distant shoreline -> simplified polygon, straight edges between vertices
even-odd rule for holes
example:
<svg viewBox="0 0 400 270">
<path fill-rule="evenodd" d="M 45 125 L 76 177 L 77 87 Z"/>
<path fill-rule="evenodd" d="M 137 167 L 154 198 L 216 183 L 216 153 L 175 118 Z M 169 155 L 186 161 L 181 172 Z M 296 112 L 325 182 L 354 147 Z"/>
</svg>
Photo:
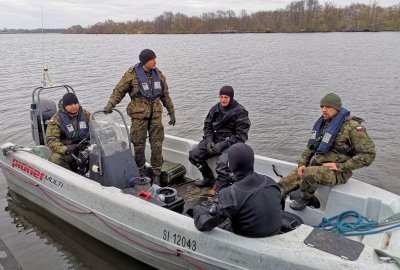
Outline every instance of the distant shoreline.
<svg viewBox="0 0 400 270">
<path fill-rule="evenodd" d="M 62 31 L 48 31 L 44 30 L 44 34 L 68 34 L 91 35 L 148 35 L 176 35 L 205 34 L 264 34 L 288 34 L 311 33 L 363 33 L 394 32 L 399 32 L 400 30 L 391 30 L 371 31 L 367 29 L 366 30 L 342 31 L 309 31 L 287 32 L 274 32 L 270 31 L 260 32 L 218 32 L 196 33 L 69 33 L 64 31 L 67 29 L 62 29 Z M 23 30 L 21 31 L 0 32 L 0 34 L 8 35 L 21 34 L 42 34 L 41 29 L 40 31 L 30 30 Z"/>
<path fill-rule="evenodd" d="M 242 10 L 237 14 L 231 10 L 202 13 L 200 16 L 188 16 L 184 14 L 166 11 L 150 20 L 133 19 L 125 22 L 119 22 L 108 20 L 84 27 L 80 25 L 73 25 L 67 28 L 53 28 L 43 29 L 44 33 L 83 34 L 203 34 L 254 33 L 319 33 L 342 32 L 381 32 L 385 31 L 396 32 L 400 31 L 400 3 L 389 7 L 382 7 L 378 5 L 380 1 L 373 1 L 368 5 L 356 3 L 352 3 L 343 7 L 338 7 L 331 2 L 320 4 L 318 0 L 312 1 L 293 1 L 285 8 L 272 11 L 260 11 L 248 14 L 246 10 Z M 0 33 L 4 34 L 23 33 L 42 33 L 42 29 L 9 29 L 5 28 L 2 31 L 0 25 Z"/>
</svg>

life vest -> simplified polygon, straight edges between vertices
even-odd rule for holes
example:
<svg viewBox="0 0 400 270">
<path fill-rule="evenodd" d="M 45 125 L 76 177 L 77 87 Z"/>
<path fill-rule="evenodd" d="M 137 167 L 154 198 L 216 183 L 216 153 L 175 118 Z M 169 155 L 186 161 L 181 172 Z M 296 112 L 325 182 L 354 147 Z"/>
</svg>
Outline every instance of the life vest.
<svg viewBox="0 0 400 270">
<path fill-rule="evenodd" d="M 143 96 L 152 100 L 153 100 L 157 97 L 161 96 L 163 92 L 162 85 L 162 83 L 157 73 L 154 69 L 151 71 L 152 75 L 152 82 L 149 86 L 149 82 L 147 77 L 141 64 L 139 63 L 134 66 L 139 83 L 140 87 L 140 91 L 142 95 Z"/>
<path fill-rule="evenodd" d="M 80 107 L 78 112 L 77 121 L 78 124 L 76 129 L 73 125 L 72 118 L 72 117 L 66 113 L 62 111 L 58 111 L 58 115 L 61 122 L 61 128 L 67 140 L 78 141 L 79 141 L 86 137 L 89 131 L 88 126 L 84 118 L 84 113 L 82 107 Z"/>
<path fill-rule="evenodd" d="M 332 146 L 335 139 L 346 117 L 350 115 L 350 111 L 344 108 L 342 108 L 337 114 L 336 116 L 331 119 L 326 128 L 325 133 L 323 133 L 323 127 L 324 121 L 322 116 L 316 121 L 313 127 L 312 131 L 311 136 L 308 142 L 310 149 L 317 154 L 325 154 L 329 151 Z"/>
</svg>

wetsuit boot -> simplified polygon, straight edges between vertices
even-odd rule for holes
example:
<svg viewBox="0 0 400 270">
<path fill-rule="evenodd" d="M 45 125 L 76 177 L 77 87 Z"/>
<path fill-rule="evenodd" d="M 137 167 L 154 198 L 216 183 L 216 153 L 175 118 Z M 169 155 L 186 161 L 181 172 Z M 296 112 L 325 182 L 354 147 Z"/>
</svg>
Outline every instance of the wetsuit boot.
<svg viewBox="0 0 400 270">
<path fill-rule="evenodd" d="M 214 185 L 215 181 L 214 175 L 211 169 L 206 162 L 203 164 L 198 164 L 197 167 L 201 173 L 203 177 L 203 179 L 195 182 L 194 185 L 201 188 L 206 187 L 210 187 Z"/>
</svg>

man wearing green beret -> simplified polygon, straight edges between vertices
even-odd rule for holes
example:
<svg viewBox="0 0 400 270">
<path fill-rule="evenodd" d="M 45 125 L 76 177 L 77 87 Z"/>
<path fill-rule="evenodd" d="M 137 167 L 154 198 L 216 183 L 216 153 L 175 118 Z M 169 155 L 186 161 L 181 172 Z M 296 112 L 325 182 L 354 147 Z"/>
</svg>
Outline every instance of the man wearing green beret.
<svg viewBox="0 0 400 270">
<path fill-rule="evenodd" d="M 281 192 L 282 197 L 299 188 L 301 192 L 301 196 L 293 201 L 290 206 L 293 210 L 300 211 L 305 209 L 312 199 L 316 190 L 320 184 L 332 186 L 338 184 L 344 184 L 352 175 L 353 170 L 368 166 L 374 161 L 376 153 L 374 143 L 367 133 L 365 127 L 361 124 L 364 120 L 358 117 L 350 115 L 350 111 L 342 107 L 342 103 L 340 98 L 337 94 L 331 93 L 326 95 L 322 98 L 320 103 L 322 115 L 315 123 L 312 129 L 306 150 L 304 150 L 298 163 L 298 167 L 285 177 L 278 182 Z"/>
</svg>

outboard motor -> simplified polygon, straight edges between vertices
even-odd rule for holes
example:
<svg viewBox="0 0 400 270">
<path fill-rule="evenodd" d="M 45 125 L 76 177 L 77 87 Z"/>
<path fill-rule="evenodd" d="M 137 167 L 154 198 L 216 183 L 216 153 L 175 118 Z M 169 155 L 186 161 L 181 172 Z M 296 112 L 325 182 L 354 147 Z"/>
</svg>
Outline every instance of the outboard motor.
<svg viewBox="0 0 400 270">
<path fill-rule="evenodd" d="M 32 99 L 30 112 L 32 136 L 34 141 L 37 145 L 47 145 L 45 135 L 48 123 L 51 118 L 57 111 L 56 101 L 49 99 L 44 99 L 40 98 L 42 91 L 55 93 L 56 91 L 61 90 L 65 93 L 65 91 L 71 93 L 75 94 L 75 92 L 71 86 L 67 85 L 55 85 L 57 86 L 45 87 L 38 87 L 33 90 L 32 95 Z"/>
<path fill-rule="evenodd" d="M 123 189 L 128 187 L 128 183 L 139 176 L 139 171 L 133 156 L 130 143 L 129 132 L 122 114 L 118 110 L 113 109 L 116 113 L 106 115 L 101 111 L 97 111 L 92 114 L 89 124 L 91 145 L 88 149 L 89 153 L 89 178 L 99 183 L 104 186 L 112 186 Z M 122 117 L 116 117 L 117 113 Z"/>
<path fill-rule="evenodd" d="M 56 113 L 57 109 L 56 104 L 53 100 L 43 99 L 39 101 L 41 102 L 36 102 L 31 104 L 30 114 L 31 120 L 31 124 L 32 136 L 34 141 L 36 145 L 45 145 L 44 137 L 47 128 L 48 122 L 52 116 Z M 44 127 L 44 130 L 41 128 Z"/>
</svg>

